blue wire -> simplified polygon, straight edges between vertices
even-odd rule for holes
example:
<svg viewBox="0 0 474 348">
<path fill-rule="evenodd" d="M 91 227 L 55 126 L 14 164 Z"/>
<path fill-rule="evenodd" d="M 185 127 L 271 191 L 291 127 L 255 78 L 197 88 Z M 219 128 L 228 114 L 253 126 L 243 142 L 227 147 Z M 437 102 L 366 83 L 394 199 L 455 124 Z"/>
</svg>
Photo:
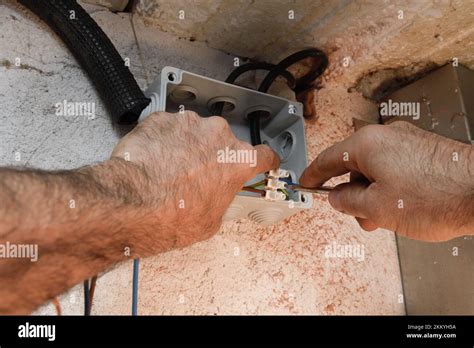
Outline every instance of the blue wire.
<svg viewBox="0 0 474 348">
<path fill-rule="evenodd" d="M 281 178 L 278 180 L 286 182 L 288 185 L 296 185 L 296 184 L 292 182 L 290 178 Z"/>
<path fill-rule="evenodd" d="M 133 264 L 133 269 L 132 290 L 132 315 L 135 316 L 138 314 L 138 309 L 137 311 L 138 303 L 138 283 L 139 263 L 139 259 L 134 259 Z"/>
<path fill-rule="evenodd" d="M 84 293 L 84 316 L 88 316 L 89 314 L 89 308 L 88 310 L 90 299 L 90 292 L 89 283 L 89 279 L 85 279 L 83 283 Z"/>
</svg>

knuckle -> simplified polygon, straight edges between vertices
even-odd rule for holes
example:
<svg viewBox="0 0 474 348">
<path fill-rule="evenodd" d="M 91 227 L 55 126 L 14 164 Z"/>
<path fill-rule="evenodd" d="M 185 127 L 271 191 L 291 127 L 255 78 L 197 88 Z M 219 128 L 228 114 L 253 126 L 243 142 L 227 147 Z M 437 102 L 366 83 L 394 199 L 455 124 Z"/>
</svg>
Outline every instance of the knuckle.
<svg viewBox="0 0 474 348">
<path fill-rule="evenodd" d="M 230 127 L 228 122 L 222 117 L 218 116 L 211 116 L 207 118 L 212 124 L 212 126 L 217 128 L 221 130 L 226 130 L 230 131 Z"/>
<path fill-rule="evenodd" d="M 190 110 L 186 110 L 185 113 L 186 116 L 190 118 L 200 118 L 200 116 L 194 111 Z"/>
<path fill-rule="evenodd" d="M 377 134 L 378 134 L 383 130 L 384 126 L 382 125 L 368 125 L 364 127 L 363 127 L 358 131 L 354 134 L 356 134 L 361 138 L 368 138 L 368 139 L 372 138 Z"/>
<path fill-rule="evenodd" d="M 202 120 L 202 119 L 196 112 L 192 111 L 186 111 L 185 114 L 185 118 L 187 122 L 190 126 L 197 126 Z"/>
</svg>

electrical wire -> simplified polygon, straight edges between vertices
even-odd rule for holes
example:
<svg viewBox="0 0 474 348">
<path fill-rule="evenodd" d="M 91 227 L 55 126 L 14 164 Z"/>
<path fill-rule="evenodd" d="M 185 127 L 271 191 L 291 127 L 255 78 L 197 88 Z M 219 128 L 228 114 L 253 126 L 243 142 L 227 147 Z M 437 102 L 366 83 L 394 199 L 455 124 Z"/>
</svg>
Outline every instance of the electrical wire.
<svg viewBox="0 0 474 348">
<path fill-rule="evenodd" d="M 266 182 L 265 178 L 264 180 L 262 180 L 253 184 L 246 186 L 249 187 L 256 188 L 260 186 L 265 186 Z"/>
<path fill-rule="evenodd" d="M 139 259 L 134 259 L 133 264 L 133 269 L 132 290 L 132 315 L 134 316 L 138 315 L 138 284 L 139 264 Z"/>
<path fill-rule="evenodd" d="M 263 114 L 259 112 L 255 113 L 252 113 L 252 115 L 248 115 L 248 117 L 250 133 L 251 142 L 253 146 L 258 145 L 262 143 L 261 138 L 260 123 L 261 119 L 263 116 Z"/>
<path fill-rule="evenodd" d="M 251 187 L 247 186 L 243 186 L 245 187 L 242 187 L 242 191 L 252 192 L 253 193 L 257 193 L 261 195 L 261 196 L 265 196 L 266 192 L 265 190 L 258 189 Z"/>
<path fill-rule="evenodd" d="M 88 279 L 84 280 L 83 284 L 84 292 L 84 315 L 88 317 L 91 313 L 91 312 L 96 284 L 97 278 L 97 274 L 90 279 L 91 280 Z"/>
<path fill-rule="evenodd" d="M 89 299 L 88 310 L 88 314 L 86 315 L 90 315 L 91 313 L 93 302 L 94 295 L 96 286 L 97 279 L 97 275 L 93 276 L 90 281 L 89 294 Z"/>
<path fill-rule="evenodd" d="M 237 79 L 243 74 L 249 71 L 258 70 L 266 70 L 270 71 L 277 66 L 274 64 L 263 62 L 251 62 L 240 66 L 233 70 L 229 75 L 225 81 L 227 83 L 234 84 Z M 287 80 L 287 84 L 292 90 L 296 85 L 296 81 L 294 77 L 290 72 L 286 70 L 282 70 L 279 74 Z M 218 102 L 213 105 L 213 110 L 211 110 L 214 115 L 222 115 L 223 110 L 224 108 L 225 102 Z"/>
<path fill-rule="evenodd" d="M 244 73 L 253 70 L 266 70 L 271 71 L 277 66 L 274 64 L 263 62 L 251 62 L 240 66 L 235 69 L 231 73 L 224 82 L 233 84 L 237 78 Z M 293 75 L 287 70 L 284 69 L 278 73 L 282 76 L 287 80 L 287 83 L 290 88 L 294 88 L 296 85 L 296 81 Z"/>
<path fill-rule="evenodd" d="M 319 60 L 319 64 L 308 73 L 299 79 L 297 81 L 294 89 L 295 93 L 299 93 L 311 87 L 314 80 L 323 73 L 327 66 L 328 62 L 326 55 L 318 49 L 312 48 L 313 49 L 308 49 L 297 52 L 280 61 L 266 76 L 259 86 L 258 91 L 267 93 L 270 87 L 277 77 L 290 66 L 309 57 L 315 58 Z M 264 115 L 262 112 L 253 114 L 251 118 L 249 116 L 249 125 L 252 145 L 256 145 L 261 144 L 261 120 Z"/>
<path fill-rule="evenodd" d="M 324 72 L 328 65 L 328 60 L 324 52 L 315 48 L 311 48 L 305 50 L 299 51 L 287 57 L 278 63 L 275 68 L 270 71 L 261 83 L 258 90 L 265 93 L 267 92 L 271 85 L 278 76 L 289 67 L 300 61 L 310 57 L 315 58 L 318 64 L 308 73 L 300 78 L 296 81 L 295 92 L 300 92 L 311 87 L 314 80 Z"/>
<path fill-rule="evenodd" d="M 89 279 L 85 279 L 83 283 L 84 293 L 84 315 L 87 316 L 89 315 L 89 310 L 90 296 Z"/>
<path fill-rule="evenodd" d="M 306 90 L 313 86 L 313 81 L 324 72 L 328 65 L 328 60 L 325 54 L 320 50 L 313 48 L 299 51 L 287 57 L 275 65 L 267 63 L 248 63 L 237 68 L 227 77 L 226 82 L 233 83 L 242 74 L 251 70 L 269 70 L 269 72 L 259 86 L 258 91 L 267 93 L 269 89 L 277 77 L 281 75 L 286 78 L 289 87 L 294 90 L 296 94 Z M 258 112 L 248 116 L 251 141 L 254 146 L 262 143 L 261 138 L 261 120 L 265 113 Z M 292 74 L 287 71 L 287 68 L 300 61 L 310 57 L 316 60 L 315 66 L 307 74 L 296 80 Z M 221 115 L 225 103 L 221 103 L 217 107 L 217 115 Z M 289 78 L 288 74 L 292 75 Z"/>
<path fill-rule="evenodd" d="M 62 314 L 61 306 L 59 301 L 55 296 L 51 301 L 53 304 L 56 310 L 57 315 L 59 316 L 63 315 Z"/>
</svg>

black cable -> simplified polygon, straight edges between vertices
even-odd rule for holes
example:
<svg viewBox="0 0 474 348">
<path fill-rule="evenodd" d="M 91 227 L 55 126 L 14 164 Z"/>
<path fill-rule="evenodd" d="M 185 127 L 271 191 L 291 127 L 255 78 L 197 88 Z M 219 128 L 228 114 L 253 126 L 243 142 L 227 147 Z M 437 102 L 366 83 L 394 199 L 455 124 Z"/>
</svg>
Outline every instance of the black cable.
<svg viewBox="0 0 474 348">
<path fill-rule="evenodd" d="M 308 88 L 315 79 L 322 74 L 327 67 L 328 63 L 326 55 L 322 51 L 312 48 L 297 52 L 287 57 L 278 63 L 275 68 L 270 71 L 259 86 L 259 91 L 266 93 L 274 81 L 282 72 L 292 65 L 300 61 L 309 57 L 317 58 L 319 59 L 319 63 L 316 68 L 312 69 L 309 73 L 297 80 L 295 90 L 304 90 L 304 88 Z"/>
<path fill-rule="evenodd" d="M 133 264 L 133 268 L 132 289 L 132 315 L 134 316 L 138 315 L 138 284 L 139 278 L 138 280 L 139 266 L 139 259 L 134 259 Z"/>
<path fill-rule="evenodd" d="M 89 315 L 90 294 L 89 281 L 89 280 L 87 279 L 83 281 L 84 295 L 84 315 L 87 316 Z"/>
<path fill-rule="evenodd" d="M 320 50 L 312 48 L 313 49 L 308 49 L 297 52 L 280 61 L 266 76 L 259 86 L 258 91 L 266 93 L 277 77 L 290 66 L 308 57 L 319 58 L 319 64 L 307 74 L 297 80 L 294 90 L 296 94 L 311 87 L 314 80 L 323 73 L 327 66 L 328 62 L 326 55 Z M 261 120 L 264 114 L 263 111 L 252 115 L 249 119 L 250 123 L 249 123 L 252 145 L 256 145 L 261 144 Z"/>
<path fill-rule="evenodd" d="M 255 70 L 266 70 L 270 71 L 276 67 L 276 65 L 270 63 L 262 62 L 250 62 L 252 63 L 247 63 L 238 67 L 229 75 L 225 81 L 227 83 L 234 83 L 237 78 L 244 73 L 248 71 Z M 284 77 L 287 81 L 288 86 L 293 89 L 296 85 L 296 81 L 294 77 L 288 70 L 283 70 L 278 74 Z"/>
<path fill-rule="evenodd" d="M 243 74 L 249 71 L 256 70 L 266 70 L 270 71 L 276 67 L 274 64 L 263 62 L 251 62 L 240 66 L 233 70 L 224 82 L 234 84 L 237 79 Z M 279 75 L 283 76 L 287 81 L 288 86 L 293 89 L 296 85 L 296 81 L 293 75 L 287 70 L 283 70 Z M 221 116 L 224 108 L 225 102 L 218 102 L 213 105 L 213 110 L 210 111 L 213 113 L 211 114 Z"/>
<path fill-rule="evenodd" d="M 287 81 L 288 86 L 297 94 L 306 90 L 313 86 L 313 81 L 324 72 L 328 65 L 328 60 L 325 54 L 320 50 L 314 48 L 310 48 L 295 53 L 287 57 L 275 65 L 270 63 L 260 62 L 254 62 L 245 64 L 236 68 L 227 78 L 225 82 L 230 83 L 234 83 L 237 78 L 244 73 L 251 70 L 269 70 L 269 72 L 259 86 L 258 91 L 267 93 L 271 85 L 279 75 L 283 76 Z M 286 68 L 308 57 L 317 58 L 316 67 L 302 77 L 297 80 L 294 77 Z M 265 114 L 264 112 L 257 112 L 248 115 L 250 133 L 252 145 L 256 145 L 261 144 L 260 126 L 261 120 Z M 224 108 L 225 102 L 219 102 L 214 107 L 213 114 L 217 115 L 221 115 Z"/>
<path fill-rule="evenodd" d="M 251 140 L 253 146 L 257 145 L 262 143 L 261 139 L 260 130 L 260 122 L 261 116 L 262 115 L 258 114 L 253 116 L 248 116 L 250 132 Z"/>
</svg>

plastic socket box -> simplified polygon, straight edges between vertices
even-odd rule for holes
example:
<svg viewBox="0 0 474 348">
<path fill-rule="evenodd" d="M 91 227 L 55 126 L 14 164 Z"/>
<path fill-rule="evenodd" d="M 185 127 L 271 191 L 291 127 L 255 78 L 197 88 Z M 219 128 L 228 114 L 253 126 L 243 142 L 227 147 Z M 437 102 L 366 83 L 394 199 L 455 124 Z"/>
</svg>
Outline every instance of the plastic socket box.
<svg viewBox="0 0 474 348">
<path fill-rule="evenodd" d="M 191 110 L 203 117 L 212 116 L 214 103 L 225 102 L 222 115 L 228 122 L 235 136 L 245 142 L 251 143 L 247 117 L 249 113 L 257 111 L 265 111 L 270 115 L 261 121 L 261 134 L 262 142 L 268 145 L 279 154 L 281 161 L 281 168 L 289 171 L 291 182 L 297 182 L 300 176 L 307 165 L 307 158 L 303 115 L 303 107 L 301 103 L 285 99 L 209 78 L 171 67 L 165 67 L 158 78 L 151 84 L 145 94 L 153 100 L 148 107 L 143 111 L 139 121 L 141 121 L 152 112 L 163 111 L 174 113 L 184 110 Z M 276 223 L 300 211 L 312 207 L 313 198 L 311 194 L 288 190 L 289 199 L 272 201 L 245 191 L 239 192 L 224 216 L 224 220 L 244 218 L 250 219 L 260 224 L 271 224 Z M 265 179 L 265 175 L 259 175 L 245 184 L 249 185 Z"/>
</svg>

